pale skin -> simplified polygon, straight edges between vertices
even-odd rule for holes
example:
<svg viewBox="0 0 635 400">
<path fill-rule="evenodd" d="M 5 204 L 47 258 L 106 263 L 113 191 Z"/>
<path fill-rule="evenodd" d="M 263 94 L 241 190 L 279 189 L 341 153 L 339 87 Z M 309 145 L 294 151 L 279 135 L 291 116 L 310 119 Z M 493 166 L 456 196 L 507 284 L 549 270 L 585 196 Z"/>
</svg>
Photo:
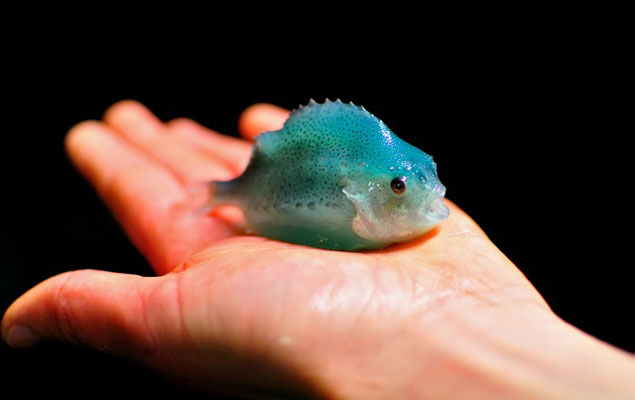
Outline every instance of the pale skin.
<svg viewBox="0 0 635 400">
<path fill-rule="evenodd" d="M 373 252 L 353 253 L 318 250 L 244 234 L 244 222 L 239 211 L 227 207 L 204 213 L 205 181 L 237 177 L 247 164 L 253 139 L 259 132 L 279 128 L 289 114 L 286 110 L 262 103 L 245 110 L 238 124 L 243 140 L 221 135 L 184 118 L 163 123 L 138 102 L 126 101 L 112 105 L 101 121 L 85 121 L 75 126 L 67 135 L 66 146 L 70 158 L 112 210 L 127 234 L 157 272 L 156 278 L 91 270 L 71 271 L 42 282 L 15 301 L 3 316 L 2 336 L 13 347 L 29 347 L 42 340 L 64 340 L 131 358 L 189 386 L 204 390 L 253 396 L 268 395 L 341 399 L 620 399 L 635 398 L 635 357 L 591 337 L 559 319 L 514 264 L 502 254 L 470 217 L 449 201 L 450 217 L 422 239 Z"/>
</svg>

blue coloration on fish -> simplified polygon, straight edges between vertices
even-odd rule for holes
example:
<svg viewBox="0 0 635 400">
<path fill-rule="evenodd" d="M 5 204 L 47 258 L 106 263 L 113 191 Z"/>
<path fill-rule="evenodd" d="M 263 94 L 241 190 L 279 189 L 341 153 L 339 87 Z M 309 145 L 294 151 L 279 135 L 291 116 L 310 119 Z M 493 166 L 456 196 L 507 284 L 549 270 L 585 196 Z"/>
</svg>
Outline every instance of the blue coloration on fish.
<svg viewBox="0 0 635 400">
<path fill-rule="evenodd" d="M 445 188 L 438 179 L 436 165 L 428 154 L 398 138 L 383 122 L 358 105 L 326 100 L 322 105 L 311 100 L 308 105 L 294 111 L 280 130 L 262 133 L 257 137 L 249 165 L 242 175 L 231 181 L 212 183 L 214 204 L 234 204 L 242 209 L 249 224 L 259 235 L 288 242 L 335 250 L 358 250 L 382 248 L 392 243 L 406 241 L 422 235 L 448 216 L 449 210 L 443 203 Z"/>
</svg>

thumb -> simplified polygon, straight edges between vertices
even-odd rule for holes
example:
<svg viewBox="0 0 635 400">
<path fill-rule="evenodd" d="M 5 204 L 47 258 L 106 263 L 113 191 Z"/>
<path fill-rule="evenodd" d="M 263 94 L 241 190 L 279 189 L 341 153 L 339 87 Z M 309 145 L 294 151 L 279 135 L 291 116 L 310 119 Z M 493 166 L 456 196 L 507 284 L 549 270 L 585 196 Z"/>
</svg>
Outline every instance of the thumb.
<svg viewBox="0 0 635 400">
<path fill-rule="evenodd" d="M 90 346 L 97 349 L 123 355 L 134 356 L 131 352 L 143 352 L 153 349 L 152 338 L 158 335 L 178 334 L 169 330 L 178 329 L 179 323 L 170 323 L 169 319 L 178 320 L 178 302 L 173 302 L 177 280 L 174 274 L 151 278 L 132 275 L 90 270 L 81 270 L 69 272 L 50 278 L 31 289 L 15 301 L 7 310 L 2 321 L 1 332 L 6 343 L 13 347 L 29 347 L 41 340 L 56 339 Z"/>
</svg>

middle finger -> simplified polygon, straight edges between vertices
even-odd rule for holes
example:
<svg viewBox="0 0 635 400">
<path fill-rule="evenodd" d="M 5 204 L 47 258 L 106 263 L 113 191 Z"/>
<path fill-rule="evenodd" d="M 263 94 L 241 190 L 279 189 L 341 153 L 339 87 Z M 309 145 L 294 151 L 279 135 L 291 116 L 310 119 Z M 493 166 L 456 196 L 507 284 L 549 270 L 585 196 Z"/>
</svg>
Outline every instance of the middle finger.
<svg viewBox="0 0 635 400">
<path fill-rule="evenodd" d="M 249 160 L 252 150 L 252 144 L 244 140 L 220 134 L 205 127 L 192 120 L 185 118 L 178 118 L 166 123 L 171 135 L 176 136 L 196 146 L 203 152 L 211 157 L 222 161 L 237 175 L 243 172 Z"/>
<path fill-rule="evenodd" d="M 146 108 L 142 105 L 134 101 L 122 101 L 110 107 L 104 115 L 104 121 L 122 137 L 165 166 L 184 184 L 202 183 L 212 180 L 223 180 L 232 178 L 235 174 L 223 161 L 204 153 L 196 146 L 175 136 L 169 135 L 164 124 Z"/>
</svg>

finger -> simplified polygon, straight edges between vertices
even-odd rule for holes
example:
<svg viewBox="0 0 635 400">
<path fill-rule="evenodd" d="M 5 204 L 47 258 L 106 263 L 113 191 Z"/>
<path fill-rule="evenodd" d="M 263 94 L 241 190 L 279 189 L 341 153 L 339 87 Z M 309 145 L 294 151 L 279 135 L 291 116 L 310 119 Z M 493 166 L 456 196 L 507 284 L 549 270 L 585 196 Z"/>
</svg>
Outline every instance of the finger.
<svg viewBox="0 0 635 400">
<path fill-rule="evenodd" d="M 223 180 L 232 178 L 234 174 L 222 161 L 201 152 L 197 147 L 174 136 L 169 135 L 165 126 L 146 108 L 138 102 L 127 100 L 116 103 L 107 110 L 104 116 L 104 121 L 125 139 L 168 168 L 184 183 L 199 183 L 214 180 Z"/>
<path fill-rule="evenodd" d="M 237 175 L 241 173 L 247 165 L 251 153 L 252 145 L 244 140 L 220 134 L 216 132 L 206 128 L 192 120 L 185 118 L 179 118 L 165 123 L 170 134 L 198 148 L 202 153 L 206 154 L 212 159 L 219 159 Z"/>
<path fill-rule="evenodd" d="M 71 129 L 66 139 L 66 147 L 71 160 L 95 187 L 100 195 L 110 207 L 135 245 L 144 255 L 159 274 L 167 273 L 193 252 L 203 247 L 206 243 L 235 234 L 237 228 L 226 220 L 192 215 L 189 205 L 190 197 L 181 184 L 169 171 L 119 137 L 101 123 L 88 121 L 80 124 Z"/>
<path fill-rule="evenodd" d="M 261 103 L 248 107 L 240 116 L 238 125 L 240 134 L 248 140 L 253 140 L 259 134 L 266 131 L 272 131 L 280 129 L 289 116 L 289 111 L 283 108 L 271 104 Z"/>
<path fill-rule="evenodd" d="M 163 168 L 142 153 L 126 143 L 99 121 L 84 121 L 74 126 L 67 135 L 65 141 L 66 150 L 74 164 L 79 170 L 95 187 L 100 195 L 107 197 L 111 186 L 116 177 L 129 170 L 153 168 L 160 169 Z M 166 195 L 180 197 L 183 192 L 178 182 L 164 170 L 165 176 L 163 183 Z"/>
<path fill-rule="evenodd" d="M 82 270 L 65 273 L 46 280 L 25 293 L 10 306 L 3 317 L 1 330 L 3 339 L 12 347 L 29 347 L 42 340 L 56 339 L 90 346 L 97 349 L 130 356 L 152 352 L 154 338 L 179 337 L 179 311 L 176 296 L 177 281 L 174 274 L 163 277 L 148 278 L 132 275 L 90 270 Z"/>
</svg>

